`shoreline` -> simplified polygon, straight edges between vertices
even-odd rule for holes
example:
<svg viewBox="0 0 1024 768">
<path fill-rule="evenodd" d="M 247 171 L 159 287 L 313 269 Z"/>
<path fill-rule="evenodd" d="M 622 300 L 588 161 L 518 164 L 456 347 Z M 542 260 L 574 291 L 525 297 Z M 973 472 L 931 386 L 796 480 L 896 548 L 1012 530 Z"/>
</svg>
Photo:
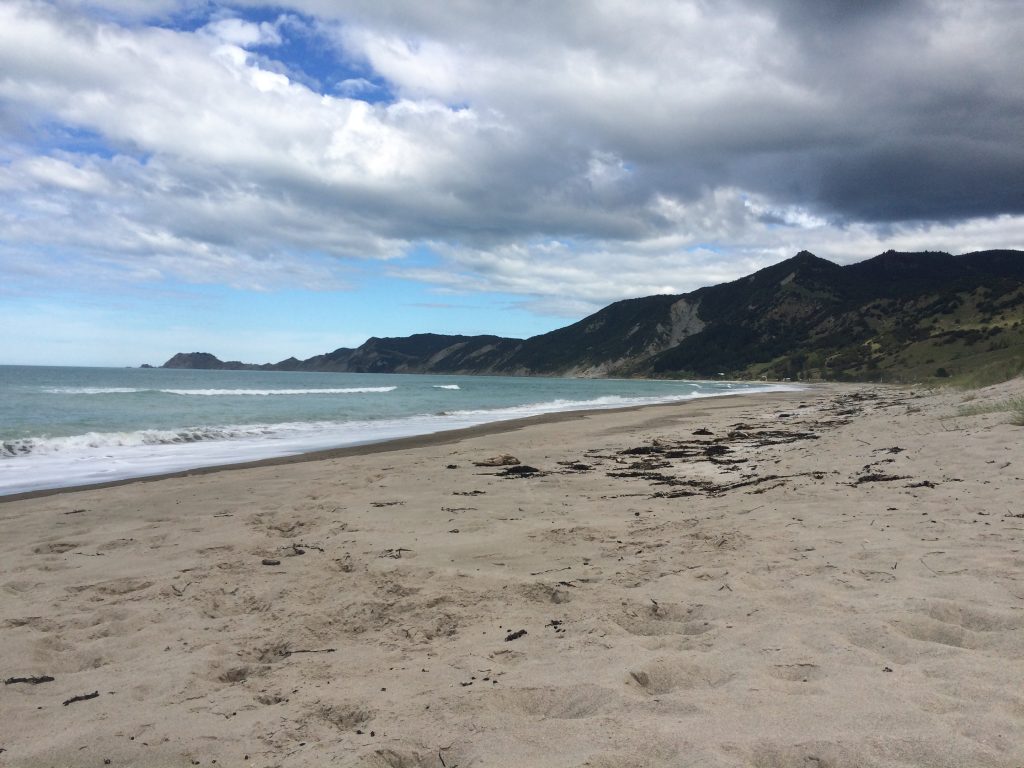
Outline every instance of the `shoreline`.
<svg viewBox="0 0 1024 768">
<path fill-rule="evenodd" d="M 1024 431 L 991 407 L 1024 393 L 1024 380 L 971 393 L 854 385 L 542 416 L 404 443 L 349 448 L 324 458 L 198 473 L 9 501 L 0 506 L 0 646 L 4 647 L 0 709 L 0 762 L 6 765 L 247 765 L 263 768 L 334 764 L 349 768 L 530 767 L 542 768 L 725 768 L 831 766 L 1019 768 L 1024 748 L 1024 647 L 1023 507 Z M 486 462 L 505 453 L 522 462 L 511 469 Z"/>
<path fill-rule="evenodd" d="M 855 385 L 822 382 L 793 384 L 795 390 L 727 393 L 710 395 L 677 401 L 634 405 L 617 408 L 597 408 L 560 411 L 512 419 L 499 420 L 473 426 L 360 443 L 334 448 L 313 450 L 294 454 L 240 462 L 233 462 L 98 482 L 32 490 L 0 495 L 0 503 L 37 498 L 63 493 L 118 487 L 127 484 L 153 482 L 166 479 L 203 475 L 212 473 L 290 464 L 448 444 L 474 437 L 518 430 L 534 424 L 553 424 L 585 417 L 595 413 L 625 413 L 646 408 L 675 407 L 715 399 L 777 395 L 787 395 L 817 388 L 836 388 Z"/>
</svg>

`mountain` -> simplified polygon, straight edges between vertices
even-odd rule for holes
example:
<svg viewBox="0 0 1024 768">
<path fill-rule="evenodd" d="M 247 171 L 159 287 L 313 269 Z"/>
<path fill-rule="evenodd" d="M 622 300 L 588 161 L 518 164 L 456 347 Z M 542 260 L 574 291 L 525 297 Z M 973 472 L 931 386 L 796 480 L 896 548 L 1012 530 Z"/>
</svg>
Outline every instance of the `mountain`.
<svg viewBox="0 0 1024 768">
<path fill-rule="evenodd" d="M 210 353 L 200 352 L 176 354 L 160 367 L 165 368 L 211 370 L 243 370 L 260 368 L 263 366 L 256 366 L 236 361 L 222 361 Z"/>
<path fill-rule="evenodd" d="M 679 295 L 659 295 L 616 302 L 569 326 L 524 340 L 499 337 L 422 334 L 398 338 L 372 338 L 356 349 L 343 348 L 305 360 L 290 358 L 275 364 L 255 365 L 221 361 L 207 353 L 176 354 L 164 367 L 323 371 L 574 376 L 737 377 L 915 380 L 988 371 L 992 377 L 1012 376 L 1024 369 L 1024 251 L 990 250 L 955 256 L 944 252 L 888 253 L 843 267 L 805 252 L 741 279 Z"/>
<path fill-rule="evenodd" d="M 343 348 L 303 361 L 297 361 L 293 358 L 265 368 L 283 370 L 364 372 L 371 373 L 495 373 L 496 368 L 521 341 L 489 335 L 472 336 L 444 335 L 425 333 L 399 338 L 372 338 L 356 349 Z"/>
<path fill-rule="evenodd" d="M 919 380 L 941 374 L 962 373 L 985 366 L 1024 368 L 1024 252 L 986 251 L 955 257 L 945 253 L 899 253 L 891 251 L 866 261 L 840 267 L 805 252 L 740 280 L 695 291 L 707 328 L 639 364 L 648 375 L 709 375 L 715 372 L 797 378 Z"/>
</svg>

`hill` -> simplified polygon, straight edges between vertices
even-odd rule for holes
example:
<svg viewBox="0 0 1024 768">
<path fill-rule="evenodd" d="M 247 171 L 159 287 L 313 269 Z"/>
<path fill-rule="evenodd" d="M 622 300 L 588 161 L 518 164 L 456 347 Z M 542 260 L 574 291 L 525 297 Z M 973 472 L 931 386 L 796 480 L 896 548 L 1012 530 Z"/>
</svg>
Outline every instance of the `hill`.
<svg viewBox="0 0 1024 768">
<path fill-rule="evenodd" d="M 524 340 L 499 337 L 422 334 L 398 338 L 372 338 L 356 349 L 343 348 L 305 360 L 290 358 L 275 364 L 254 365 L 220 361 L 207 353 L 176 354 L 164 367 L 321 371 L 589 376 L 812 378 L 848 380 L 922 380 L 930 377 L 975 376 L 988 381 L 1012 376 L 1024 369 L 1024 251 L 990 250 L 955 256 L 944 252 L 888 253 L 843 267 L 805 252 L 741 279 L 679 295 L 661 295 L 618 301 L 567 327 Z"/>
</svg>

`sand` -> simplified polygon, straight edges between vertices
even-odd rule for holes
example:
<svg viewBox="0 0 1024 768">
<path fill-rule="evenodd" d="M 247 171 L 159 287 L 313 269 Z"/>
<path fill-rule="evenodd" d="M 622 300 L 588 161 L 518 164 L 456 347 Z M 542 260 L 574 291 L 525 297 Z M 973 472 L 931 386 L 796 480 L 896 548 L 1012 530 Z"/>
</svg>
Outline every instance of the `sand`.
<svg viewBox="0 0 1024 768">
<path fill-rule="evenodd" d="M 0 765 L 21 766 L 593 766 L 934 767 L 1024 766 L 1024 431 L 999 413 L 955 418 L 960 392 L 837 386 L 547 420 L 400 447 L 0 502 L 0 677 L 53 676 L 53 681 L 0 685 Z M 472 462 L 508 453 L 539 472 L 518 475 Z M 1021 380 L 977 395 L 974 404 L 1024 391 Z"/>
</svg>

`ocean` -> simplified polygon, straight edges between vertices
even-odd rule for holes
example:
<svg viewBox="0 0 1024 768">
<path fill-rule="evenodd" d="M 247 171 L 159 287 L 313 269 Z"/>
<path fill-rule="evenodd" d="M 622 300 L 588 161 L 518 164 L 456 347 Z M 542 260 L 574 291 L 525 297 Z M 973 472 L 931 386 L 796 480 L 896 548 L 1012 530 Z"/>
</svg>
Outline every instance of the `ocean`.
<svg viewBox="0 0 1024 768">
<path fill-rule="evenodd" d="M 669 402 L 741 392 L 792 389 L 783 385 L 727 382 L 496 377 L 377 374 L 0 366 L 0 495 L 96 483 L 269 458 L 437 432 L 557 411 L 600 409 Z"/>
</svg>

